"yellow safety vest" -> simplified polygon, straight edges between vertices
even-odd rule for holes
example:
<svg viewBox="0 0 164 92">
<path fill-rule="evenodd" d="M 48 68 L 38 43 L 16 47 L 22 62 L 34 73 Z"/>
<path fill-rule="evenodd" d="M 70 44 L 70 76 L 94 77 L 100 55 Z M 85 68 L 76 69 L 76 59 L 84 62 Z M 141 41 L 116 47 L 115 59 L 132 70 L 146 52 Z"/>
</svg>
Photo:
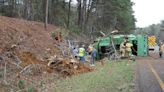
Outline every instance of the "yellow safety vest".
<svg viewBox="0 0 164 92">
<path fill-rule="evenodd" d="M 84 48 L 79 48 L 79 56 L 82 57 L 84 56 L 85 50 Z"/>
</svg>

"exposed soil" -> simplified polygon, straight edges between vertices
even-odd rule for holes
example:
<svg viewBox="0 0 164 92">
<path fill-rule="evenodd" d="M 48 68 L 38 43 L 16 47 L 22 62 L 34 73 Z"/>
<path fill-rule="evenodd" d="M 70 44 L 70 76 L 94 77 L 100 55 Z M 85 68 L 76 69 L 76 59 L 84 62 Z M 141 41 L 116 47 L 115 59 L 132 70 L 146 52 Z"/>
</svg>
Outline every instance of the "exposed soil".
<svg viewBox="0 0 164 92">
<path fill-rule="evenodd" d="M 39 22 L 29 21 L 12 18 L 0 16 L 0 48 L 0 52 L 2 52 L 6 50 L 12 46 L 14 43 L 19 49 L 19 51 L 29 51 L 35 54 L 38 58 L 42 58 L 46 56 L 47 56 L 52 53 L 54 54 L 55 53 L 54 49 L 55 50 L 53 42 L 54 42 L 49 33 L 49 31 L 55 30 L 56 28 L 56 27 L 52 25 L 48 25 L 48 31 L 45 30 L 44 25 L 44 24 Z M 51 49 L 51 52 L 47 53 L 47 49 Z"/>
<path fill-rule="evenodd" d="M 39 92 L 44 90 L 44 92 L 49 92 L 50 86 L 52 87 L 51 82 L 54 86 L 54 81 L 61 78 L 79 74 L 92 71 L 92 69 L 86 66 L 84 66 L 77 62 L 75 63 L 70 63 L 71 60 L 68 55 L 68 57 L 63 57 L 62 54 L 61 50 L 64 50 L 58 48 L 57 45 L 54 40 L 51 36 L 51 31 L 56 31 L 57 27 L 53 25 L 48 25 L 48 29 L 46 31 L 43 23 L 18 19 L 0 16 L 0 68 L 0 72 L 2 75 L 0 79 L 3 82 L 0 82 L 0 91 L 1 90 L 5 92 L 9 90 L 8 88 L 15 91 L 26 90 L 25 92 L 27 92 L 27 85 L 33 85 L 34 89 L 37 89 L 38 91 Z M 53 56 L 56 55 L 61 58 L 64 58 L 61 60 L 55 59 L 55 64 L 54 62 L 51 66 L 47 66 L 48 60 L 51 56 Z M 25 82 L 24 86 L 26 86 L 25 89 L 20 89 L 18 86 L 18 82 L 21 80 Z M 1 84 L 4 83 L 4 76 L 5 62 L 7 68 L 6 77 L 5 81 L 6 80 L 8 84 L 2 85 Z"/>
</svg>

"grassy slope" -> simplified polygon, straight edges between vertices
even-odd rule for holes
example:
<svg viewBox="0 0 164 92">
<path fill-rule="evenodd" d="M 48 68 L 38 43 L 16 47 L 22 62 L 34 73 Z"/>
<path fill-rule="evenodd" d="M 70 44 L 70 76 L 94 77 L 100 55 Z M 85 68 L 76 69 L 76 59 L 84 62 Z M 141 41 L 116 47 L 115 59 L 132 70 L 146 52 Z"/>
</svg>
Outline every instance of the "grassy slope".
<svg viewBox="0 0 164 92">
<path fill-rule="evenodd" d="M 126 62 L 122 62 L 114 63 L 114 62 L 112 63 L 106 62 L 104 66 L 100 65 L 97 64 L 95 68 L 97 69 L 94 72 L 83 74 L 76 76 L 67 79 L 62 81 L 58 81 L 55 87 L 54 92 L 134 92 L 134 85 L 133 81 L 134 77 L 134 70 L 133 68 L 135 64 L 132 64 L 128 66 L 126 66 Z"/>
</svg>

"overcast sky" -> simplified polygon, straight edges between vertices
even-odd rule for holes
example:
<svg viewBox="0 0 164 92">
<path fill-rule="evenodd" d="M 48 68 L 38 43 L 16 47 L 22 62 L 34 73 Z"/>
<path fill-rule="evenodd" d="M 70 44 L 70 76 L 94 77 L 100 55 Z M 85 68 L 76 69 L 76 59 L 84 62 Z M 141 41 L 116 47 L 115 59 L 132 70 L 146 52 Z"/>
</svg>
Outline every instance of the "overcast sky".
<svg viewBox="0 0 164 92">
<path fill-rule="evenodd" d="M 134 13 L 136 20 L 137 18 L 136 26 L 139 27 L 145 27 L 152 24 L 156 24 L 161 22 L 161 20 L 164 20 L 164 0 L 132 0 L 135 4 L 133 7 L 134 12 L 136 13 Z"/>
</svg>

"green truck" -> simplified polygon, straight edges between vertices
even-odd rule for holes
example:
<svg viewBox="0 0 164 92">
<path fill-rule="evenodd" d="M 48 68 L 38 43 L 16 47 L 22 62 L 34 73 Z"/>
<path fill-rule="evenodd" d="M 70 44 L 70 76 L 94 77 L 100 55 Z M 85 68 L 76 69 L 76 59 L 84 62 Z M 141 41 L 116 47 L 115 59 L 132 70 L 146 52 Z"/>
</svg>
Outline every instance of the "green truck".
<svg viewBox="0 0 164 92">
<path fill-rule="evenodd" d="M 99 38 L 95 40 L 93 45 L 95 49 L 96 47 L 97 51 L 97 59 L 100 59 L 104 57 L 108 57 L 108 56 L 113 54 L 115 52 L 114 47 L 119 54 L 120 45 L 124 40 L 125 36 L 128 37 L 129 42 L 133 44 L 133 48 L 135 49 L 132 50 L 132 54 L 138 56 L 147 56 L 148 54 L 148 39 L 147 35 L 136 35 L 130 34 L 128 35 L 117 34 L 113 35 L 109 35 L 101 38 Z M 113 42 L 113 46 L 112 44 Z"/>
</svg>

